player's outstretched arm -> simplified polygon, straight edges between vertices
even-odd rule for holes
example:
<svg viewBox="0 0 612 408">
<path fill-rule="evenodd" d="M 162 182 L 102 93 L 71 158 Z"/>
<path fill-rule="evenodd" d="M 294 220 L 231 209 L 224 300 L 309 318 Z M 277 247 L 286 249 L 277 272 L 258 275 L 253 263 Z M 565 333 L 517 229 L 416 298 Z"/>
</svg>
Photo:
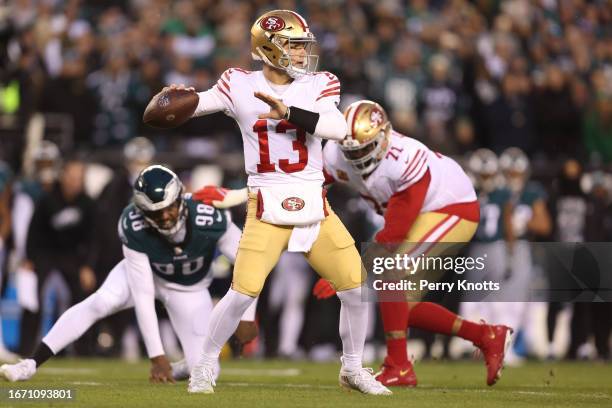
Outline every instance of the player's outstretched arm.
<svg viewBox="0 0 612 408">
<path fill-rule="evenodd" d="M 128 285 L 133 298 L 135 311 L 139 328 L 142 334 L 146 349 L 152 364 L 150 379 L 153 382 L 174 382 L 170 366 L 167 362 L 161 340 L 156 312 L 154 302 L 154 287 L 153 276 L 147 255 L 129 248 L 124 245 L 123 250 L 126 262 L 126 266 Z"/>
</svg>

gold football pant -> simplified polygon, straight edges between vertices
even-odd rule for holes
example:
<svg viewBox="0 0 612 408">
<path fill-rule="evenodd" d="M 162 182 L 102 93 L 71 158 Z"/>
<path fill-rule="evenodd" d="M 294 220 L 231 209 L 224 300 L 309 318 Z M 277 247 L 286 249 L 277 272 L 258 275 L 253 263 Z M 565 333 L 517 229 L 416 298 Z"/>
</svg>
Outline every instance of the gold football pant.
<svg viewBox="0 0 612 408">
<path fill-rule="evenodd" d="M 257 195 L 249 193 L 247 216 L 234 267 L 232 288 L 241 293 L 254 297 L 258 296 L 268 275 L 277 263 L 282 252 L 287 249 L 289 240 L 293 227 L 276 225 L 263 222 L 256 218 L 257 206 Z M 304 254 L 305 258 L 314 270 L 323 278 L 329 281 L 337 291 L 342 291 L 355 288 L 361 285 L 365 275 L 360 256 L 349 233 L 332 209 L 327 205 L 329 214 L 321 223 L 319 235 L 312 247 L 310 252 Z"/>
<path fill-rule="evenodd" d="M 432 212 L 427 212 L 419 215 L 413 224 L 400 248 L 399 253 L 407 254 L 413 257 L 424 255 L 425 257 L 452 256 L 460 249 L 461 245 L 449 245 L 455 243 L 466 243 L 471 240 L 477 229 L 478 223 L 454 215 Z M 411 281 L 417 282 L 417 287 L 420 279 L 426 279 L 431 282 L 438 282 L 444 275 L 442 270 L 421 270 L 408 277 Z M 427 290 L 407 291 L 407 301 L 419 301 L 426 295 Z"/>
</svg>

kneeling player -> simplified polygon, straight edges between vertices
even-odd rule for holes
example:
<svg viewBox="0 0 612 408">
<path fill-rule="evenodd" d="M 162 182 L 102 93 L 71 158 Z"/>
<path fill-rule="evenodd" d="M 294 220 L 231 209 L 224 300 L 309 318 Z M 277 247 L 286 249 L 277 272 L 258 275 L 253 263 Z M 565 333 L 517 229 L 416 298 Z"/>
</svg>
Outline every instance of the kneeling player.
<svg viewBox="0 0 612 408">
<path fill-rule="evenodd" d="M 212 279 L 209 269 L 217 248 L 233 262 L 235 258 L 241 233 L 240 229 L 231 222 L 227 213 L 193 200 L 190 194 L 183 194 L 183 184 L 173 172 L 163 166 L 155 165 L 144 169 L 135 183 L 133 203 L 126 207 L 119 221 L 118 231 L 123 244 L 124 259 L 115 266 L 99 289 L 85 300 L 67 310 L 38 345 L 33 357 L 12 365 L 3 365 L 0 369 L 5 378 L 11 381 L 27 380 L 33 376 L 39 366 L 77 339 L 98 320 L 124 309 L 135 307 L 138 322 L 152 366 L 151 381 L 164 382 L 186 377 L 200 356 L 210 313 L 213 307 L 208 287 Z M 165 356 L 160 337 L 154 303 L 155 297 L 164 304 L 183 348 L 186 364 L 170 365 Z M 254 307 L 246 311 L 244 316 L 251 315 L 247 320 L 254 320 Z"/>
<path fill-rule="evenodd" d="M 382 244 L 416 244 L 418 251 L 432 250 L 435 243 L 469 242 L 477 229 L 479 218 L 479 207 L 471 181 L 455 161 L 432 150 L 420 142 L 393 131 L 384 109 L 376 103 L 369 101 L 358 101 L 349 106 L 345 112 L 349 134 L 339 143 L 328 142 L 324 149 L 324 164 L 327 182 L 344 182 L 358 191 L 385 219 L 384 228 L 376 234 L 375 241 Z M 471 341 L 483 352 L 487 366 L 487 385 L 493 385 L 500 376 L 505 351 L 510 339 L 511 329 L 506 326 L 479 324 L 464 320 L 444 307 L 428 302 L 379 302 L 387 343 L 387 356 L 381 370 L 375 378 L 387 386 L 399 385 L 414 386 L 417 382 L 406 348 L 406 332 L 409 326 L 442 334 L 458 336 Z M 333 294 L 333 290 L 326 281 L 320 280 L 315 287 L 316 292 Z"/>
</svg>

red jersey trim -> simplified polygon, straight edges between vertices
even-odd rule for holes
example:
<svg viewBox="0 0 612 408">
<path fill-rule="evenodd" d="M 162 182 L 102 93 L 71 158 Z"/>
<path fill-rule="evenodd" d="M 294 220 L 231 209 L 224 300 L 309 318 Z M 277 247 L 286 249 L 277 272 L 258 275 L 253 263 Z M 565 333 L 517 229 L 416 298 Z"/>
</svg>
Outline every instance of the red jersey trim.
<svg viewBox="0 0 612 408">
<path fill-rule="evenodd" d="M 439 209 L 432 211 L 434 212 L 452 215 L 455 215 L 461 218 L 469 221 L 478 223 L 480 220 L 480 207 L 478 201 L 474 201 L 472 202 L 451 204 Z"/>
</svg>

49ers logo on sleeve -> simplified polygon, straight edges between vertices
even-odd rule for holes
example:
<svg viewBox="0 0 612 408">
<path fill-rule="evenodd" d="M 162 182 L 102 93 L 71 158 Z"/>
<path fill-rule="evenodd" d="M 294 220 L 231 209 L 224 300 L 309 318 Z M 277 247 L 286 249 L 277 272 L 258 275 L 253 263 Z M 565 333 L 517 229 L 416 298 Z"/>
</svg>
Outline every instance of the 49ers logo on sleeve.
<svg viewBox="0 0 612 408">
<path fill-rule="evenodd" d="M 285 28 L 285 24 L 284 20 L 280 17 L 274 16 L 269 16 L 269 17 L 262 19 L 260 23 L 261 28 L 267 31 L 277 32 Z"/>
<path fill-rule="evenodd" d="M 283 209 L 287 210 L 288 211 L 298 211 L 304 208 L 305 203 L 304 200 L 298 197 L 290 197 L 284 200 L 283 200 L 281 204 Z"/>
</svg>

